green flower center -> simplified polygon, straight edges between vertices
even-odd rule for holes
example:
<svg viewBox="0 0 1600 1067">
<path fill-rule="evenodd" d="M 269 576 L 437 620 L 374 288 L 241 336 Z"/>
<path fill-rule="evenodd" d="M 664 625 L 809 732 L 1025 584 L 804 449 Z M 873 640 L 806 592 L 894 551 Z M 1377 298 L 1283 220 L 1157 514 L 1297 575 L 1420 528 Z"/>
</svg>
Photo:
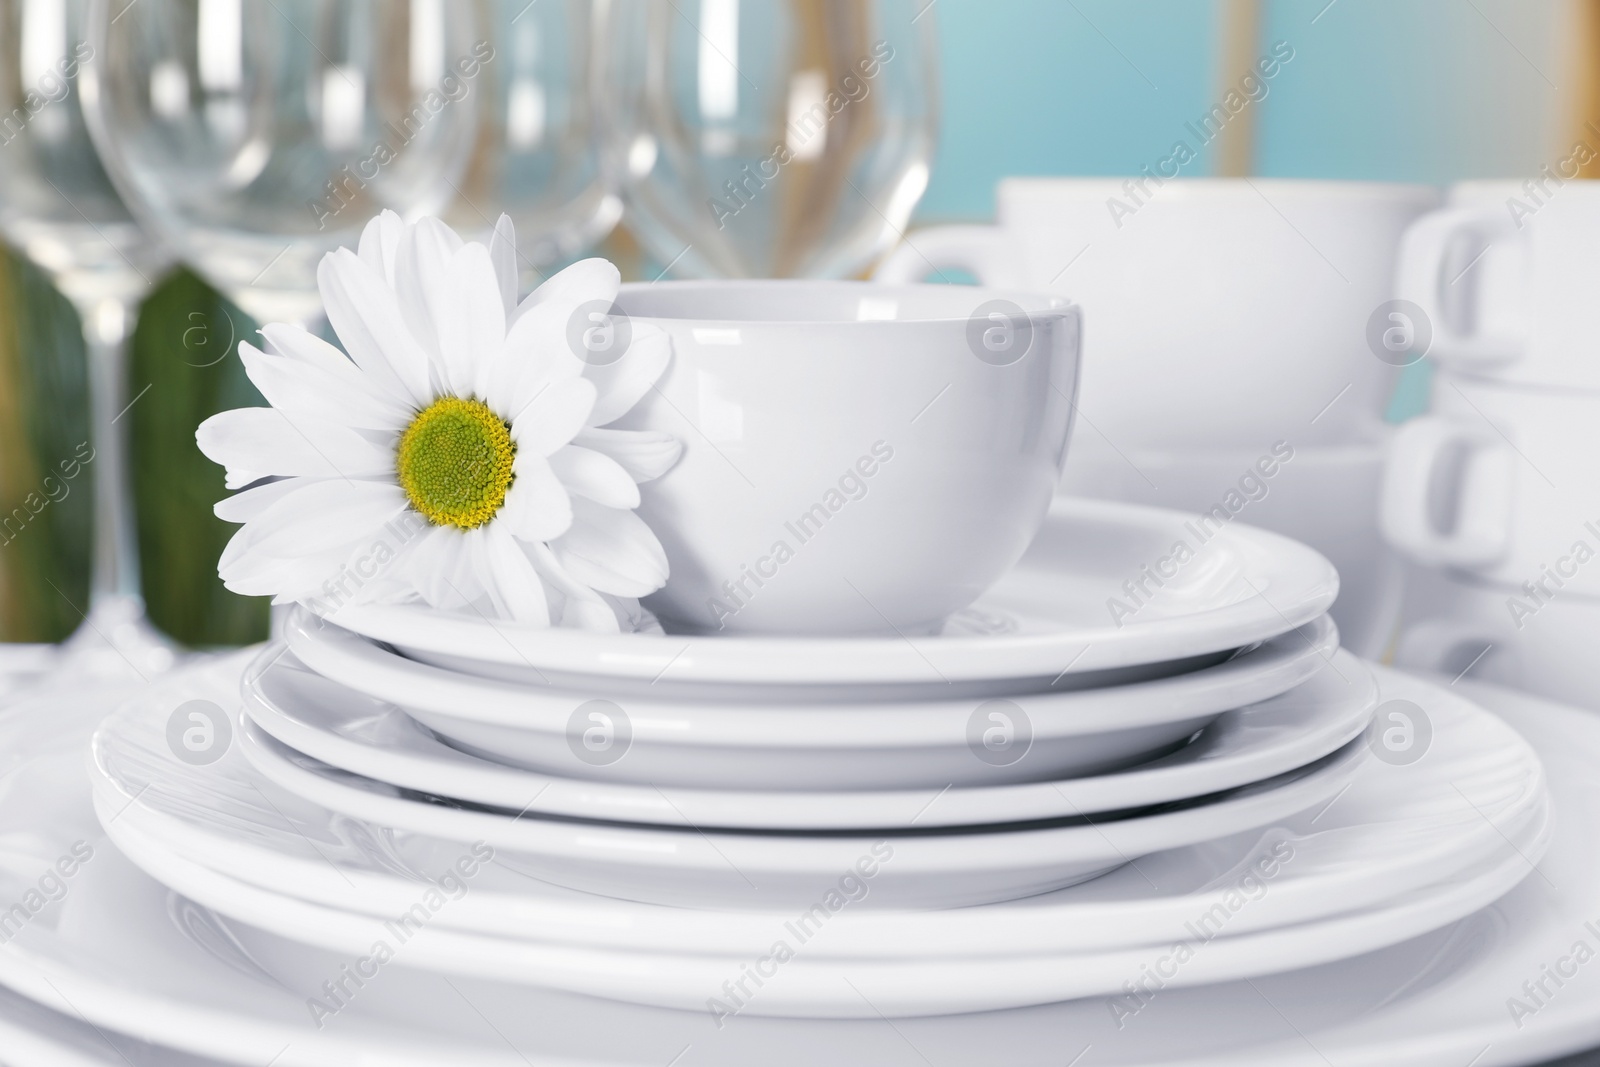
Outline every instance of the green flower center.
<svg viewBox="0 0 1600 1067">
<path fill-rule="evenodd" d="M 516 450 L 508 425 L 479 400 L 444 396 L 419 413 L 401 436 L 397 452 L 397 475 L 413 506 L 433 524 L 467 530 L 480 527 L 492 520 L 503 504 L 513 478 L 512 469 Z"/>
</svg>

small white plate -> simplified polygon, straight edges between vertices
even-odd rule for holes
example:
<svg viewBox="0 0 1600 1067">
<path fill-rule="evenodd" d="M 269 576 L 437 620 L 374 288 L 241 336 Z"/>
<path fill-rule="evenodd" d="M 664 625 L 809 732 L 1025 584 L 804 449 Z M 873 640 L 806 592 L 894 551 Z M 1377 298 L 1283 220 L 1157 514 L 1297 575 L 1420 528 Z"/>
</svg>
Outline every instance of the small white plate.
<svg viewBox="0 0 1600 1067">
<path fill-rule="evenodd" d="M 1129 770 L 1064 780 L 988 787 L 859 792 L 725 791 L 583 781 L 520 770 L 469 755 L 444 744 L 393 705 L 357 693 L 308 670 L 293 655 L 274 646 L 246 671 L 242 686 L 245 714 L 276 740 L 327 765 L 380 782 L 441 797 L 520 812 L 679 827 L 872 831 L 1010 823 L 1129 809 L 1198 797 L 1260 781 L 1311 763 L 1347 743 L 1367 727 L 1377 696 L 1376 684 L 1361 663 L 1345 653 L 1298 688 L 1251 707 L 1223 714 L 1175 752 Z M 781 737 L 750 756 L 780 762 L 790 751 Z M 765 713 L 755 708 L 746 714 L 756 720 Z"/>
<path fill-rule="evenodd" d="M 1093 689 L 961 699 L 869 701 L 859 695 L 824 699 L 802 687 L 791 687 L 783 702 L 671 698 L 666 692 L 590 702 L 604 695 L 477 678 L 415 662 L 305 613 L 290 619 L 285 636 L 296 656 L 313 671 L 360 692 L 396 704 L 450 743 L 491 760 L 563 777 L 647 785 L 746 790 L 831 790 L 936 789 L 1051 780 L 1100 772 L 1149 759 L 1192 735 L 1220 713 L 1278 696 L 1325 668 L 1339 646 L 1337 631 L 1326 615 L 1215 665 L 1156 680 Z M 598 724 L 603 747 L 592 746 Z"/>
<path fill-rule="evenodd" d="M 677 690 L 687 695 L 705 695 L 708 686 L 729 700 L 754 693 L 794 699 L 783 687 L 858 687 L 878 687 L 881 697 L 996 695 L 1058 688 L 1076 676 L 1118 668 L 1162 669 L 1155 665 L 1247 646 L 1324 615 L 1339 590 L 1337 574 L 1325 558 L 1299 542 L 1255 528 L 1171 511 L 1098 501 L 1059 499 L 1020 563 L 972 606 L 951 619 L 940 636 L 839 638 L 610 635 L 529 626 L 414 606 L 346 605 L 328 616 L 336 624 L 395 646 L 412 658 L 473 673 L 609 695 Z"/>
<path fill-rule="evenodd" d="M 1583 967 L 1532 1015 L 1513 1020 L 1505 1002 L 1546 966 L 1567 957 L 1600 908 L 1600 859 L 1586 829 L 1600 822 L 1600 793 L 1590 785 L 1600 756 L 1600 726 L 1591 714 L 1465 683 L 1451 689 L 1383 671 L 1384 696 L 1416 701 L 1436 723 L 1464 713 L 1463 690 L 1495 707 L 1545 754 L 1559 812 L 1556 841 L 1538 870 L 1501 902 L 1450 927 L 1376 953 L 1258 981 L 1159 992 L 1148 1001 L 1084 1000 L 1029 1009 L 883 1023 L 773 1020 L 649 1009 L 389 966 L 319 1021 L 307 1008 L 326 983 L 344 979 L 352 959 L 224 921 L 168 892 L 121 857 L 99 833 L 78 751 L 87 733 L 84 716 L 54 700 L 0 716 L 0 753 L 18 753 L 17 773 L 0 779 L 0 827 L 29 838 L 46 858 L 87 839 L 97 851 L 61 901 L 0 948 L 0 983 L 104 1029 L 134 1032 L 156 1043 L 253 1067 L 344 1067 L 358 1061 L 397 1067 L 526 1067 L 530 1061 L 576 1067 L 660 1067 L 678 1057 L 680 1067 L 797 1067 L 868 1060 L 890 1067 L 976 1067 L 1001 1061 L 1012 1067 L 1058 1067 L 1091 1046 L 1097 1067 L 1326 1067 L 1327 1063 L 1419 1067 L 1500 1067 L 1554 1057 L 1600 1043 L 1600 971 Z M 148 698 L 175 705 L 196 691 L 219 704 L 232 699 L 243 664 L 237 660 L 181 672 Z M 36 872 L 0 872 L 0 896 L 14 900 L 32 884 Z M 867 917 L 844 910 L 829 927 Z M 1336 819 L 1348 793 L 1316 825 Z M 1285 895 L 1274 890 L 1258 902 L 1268 908 Z M 723 916 L 707 914 L 704 929 L 714 932 Z M 970 911 L 933 914 L 958 922 Z M 692 924 L 695 913 L 662 911 Z M 1058 922 L 1036 926 L 1047 937 Z"/>
<path fill-rule="evenodd" d="M 429 799 L 412 799 L 394 787 L 327 767 L 274 741 L 241 715 L 238 744 L 257 769 L 285 790 L 352 817 L 400 830 L 464 842 L 482 841 L 501 852 L 502 863 L 523 865 L 554 884 L 631 900 L 702 907 L 807 906 L 862 864 L 877 871 L 866 907 L 954 907 L 1036 895 L 1091 878 L 1146 854 L 1239 833 L 1327 801 L 1346 785 L 1368 755 L 1360 739 L 1315 762 L 1264 782 L 1153 809 L 1140 809 L 975 829 L 821 833 L 708 831 L 616 824 L 447 806 Z M 192 794 L 192 781 L 169 741 L 171 709 L 142 701 L 111 715 L 96 733 L 93 749 L 98 771 L 127 799 L 172 790 L 181 804 L 210 803 Z"/>
<path fill-rule="evenodd" d="M 1160 966 L 1171 970 L 1163 984 L 1172 988 L 1225 981 L 1320 964 L 1386 947 L 1452 923 L 1494 902 L 1529 875 L 1549 844 L 1552 822 L 1543 804 L 1534 821 L 1507 829 L 1506 845 L 1494 859 L 1376 906 L 1315 921 L 1234 936 L 1228 929 L 1233 913 L 1225 906 L 1209 919 L 1202 916 L 1179 945 L 1142 944 L 1091 954 L 831 960 L 814 956 L 793 920 L 757 958 L 626 952 L 465 933 L 422 922 L 400 928 L 399 920 L 331 909 L 241 883 L 184 860 L 130 829 L 118 831 L 119 848 L 146 872 L 196 902 L 261 930 L 358 958 L 399 929 L 406 933 L 404 966 L 447 974 L 582 993 L 651 1006 L 697 1012 L 720 994 L 734 1004 L 720 984 L 755 964 L 783 976 L 769 986 L 751 987 L 743 1012 L 755 1016 L 873 1019 L 999 1010 L 1121 992 L 1123 985 Z"/>
</svg>

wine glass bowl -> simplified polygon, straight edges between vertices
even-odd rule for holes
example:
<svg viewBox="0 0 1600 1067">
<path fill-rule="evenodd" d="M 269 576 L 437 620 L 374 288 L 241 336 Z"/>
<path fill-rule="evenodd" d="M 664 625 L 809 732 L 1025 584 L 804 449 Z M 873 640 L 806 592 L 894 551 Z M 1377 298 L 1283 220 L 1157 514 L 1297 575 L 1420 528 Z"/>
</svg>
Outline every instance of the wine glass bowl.
<svg viewBox="0 0 1600 1067">
<path fill-rule="evenodd" d="M 630 227 L 648 251 L 676 274 L 693 277 L 845 277 L 861 271 L 898 240 L 928 181 L 937 117 L 934 16 L 925 0 L 704 0 L 694 5 L 665 0 L 609 0 L 602 83 L 609 154 L 622 175 Z"/>
<path fill-rule="evenodd" d="M 151 673 L 166 668 L 175 658 L 169 643 L 146 622 L 137 568 L 125 456 L 125 428 L 117 423 L 127 407 L 126 346 L 141 301 L 170 261 L 169 252 L 141 231 L 105 172 L 90 141 L 82 108 L 84 66 L 90 55 L 87 0 L 0 0 L 0 232 L 50 277 L 81 315 L 87 349 L 92 452 L 83 458 L 93 471 L 95 506 L 94 542 L 89 600 L 82 624 L 69 642 L 67 671 Z"/>
<path fill-rule="evenodd" d="M 486 231 L 503 211 L 516 227 L 522 272 L 528 274 L 574 256 L 606 235 L 623 215 L 614 173 L 602 166 L 594 89 L 598 36 L 594 5 L 587 0 L 485 0 L 494 57 L 480 75 L 479 135 L 471 159 L 456 188 L 456 196 L 442 217 L 461 232 Z"/>
<path fill-rule="evenodd" d="M 320 315 L 315 270 L 325 252 L 354 243 L 365 221 L 385 207 L 409 216 L 438 212 L 449 202 L 473 151 L 481 73 L 494 59 L 477 4 L 434 0 L 138 0 L 96 0 L 89 44 L 93 52 L 83 74 L 86 115 L 107 168 L 138 214 L 192 266 L 259 321 L 314 322 Z"/>
</svg>

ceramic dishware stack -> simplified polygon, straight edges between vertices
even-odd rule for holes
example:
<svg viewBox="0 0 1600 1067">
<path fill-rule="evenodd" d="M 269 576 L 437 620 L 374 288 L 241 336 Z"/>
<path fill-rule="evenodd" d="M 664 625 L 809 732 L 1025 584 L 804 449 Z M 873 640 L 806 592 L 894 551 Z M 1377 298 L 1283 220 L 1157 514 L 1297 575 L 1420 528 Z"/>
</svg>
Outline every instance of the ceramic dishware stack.
<svg viewBox="0 0 1600 1067">
<path fill-rule="evenodd" d="M 1394 254 L 1406 226 L 1438 203 L 1438 190 L 1424 186 L 1329 181 L 1142 178 L 1128 179 L 1008 178 L 997 185 L 997 226 L 940 226 L 916 232 L 878 269 L 879 280 L 901 282 L 952 271 L 973 274 L 982 284 L 1020 286 L 1073 295 L 1092 324 L 1093 356 L 1086 366 L 1072 445 L 1060 487 L 1063 493 L 1226 515 L 1305 541 L 1330 558 L 1340 570 L 1343 591 L 1333 613 L 1348 649 L 1375 659 L 1390 646 L 1399 608 L 1399 568 L 1378 530 L 1376 503 L 1388 435 L 1382 420 L 1398 368 L 1369 338 L 1369 324 L 1393 294 Z"/>
<path fill-rule="evenodd" d="M 1600 362 L 1593 358 L 1594 315 L 1589 294 L 1600 281 L 1600 192 L 1583 182 L 1542 183 L 1474 182 L 1454 188 L 1449 208 L 1423 218 L 1407 233 L 1400 264 L 1400 297 L 1410 301 L 1431 342 L 1427 351 L 1437 364 L 1430 412 L 1404 425 L 1397 435 L 1385 482 L 1382 507 L 1385 534 L 1424 571 L 1408 601 L 1398 655 L 1403 664 L 1459 673 L 1463 670 L 1591 707 L 1600 683 L 1589 649 L 1600 623 L 1600 439 Z"/>
<path fill-rule="evenodd" d="M 658 326 L 672 337 L 673 362 L 628 428 L 686 440 L 682 462 L 644 487 L 640 514 L 661 536 L 672 574 L 640 607 L 617 602 L 618 632 L 538 625 L 483 612 L 352 596 L 347 584 L 294 609 L 279 641 L 248 656 L 202 663 L 110 714 L 89 743 L 87 805 L 64 767 L 71 745 L 29 746 L 0 798 L 46 804 L 52 831 L 28 839 L 38 854 L 105 855 L 73 889 L 73 906 L 116 921 L 30 925 L 0 960 L 0 982 L 59 1008 L 68 996 L 100 1024 L 208 1056 L 254 1057 L 271 1041 L 303 1063 L 343 1062 L 406 1042 L 405 1062 L 493 1062 L 479 1031 L 529 1033 L 504 1013 L 546 1020 L 534 1043 L 549 1058 L 646 1062 L 667 1034 L 694 1042 L 749 1026 L 987 1013 L 1093 998 L 1120 1029 L 1159 990 L 1224 983 L 1393 948 L 1479 913 L 1521 884 L 1552 841 L 1551 805 L 1539 756 L 1506 724 L 1423 686 L 1416 699 L 1383 702 L 1373 670 L 1338 646 L 1335 568 L 1307 545 L 1241 523 L 1119 503 L 1052 498 L 1070 420 L 1078 354 L 1077 310 L 1051 298 L 982 289 L 830 283 L 685 284 L 622 292 L 629 327 Z M 165 995 L 129 997 L 120 975 L 136 959 Z M 804 1062 L 842 1031 L 806 1031 Z"/>
<path fill-rule="evenodd" d="M 1424 771 L 1370 758 L 1378 689 L 1368 668 L 1337 646 L 1335 568 L 1300 542 L 1214 517 L 1053 496 L 1076 388 L 1077 309 L 1049 297 L 959 287 L 749 282 L 625 287 L 619 301 L 632 327 L 659 326 L 673 338 L 673 365 L 626 426 L 687 441 L 678 466 L 644 487 L 640 515 L 660 534 L 672 573 L 619 634 L 535 626 L 472 612 L 329 597 L 296 610 L 283 635 L 242 673 L 237 744 L 213 764 L 188 766 L 162 701 L 140 703 L 108 719 L 93 743 L 94 798 L 108 836 L 149 875 L 228 919 L 345 954 L 398 938 L 411 969 L 692 1011 L 807 1017 L 914 1016 L 1001 1009 L 1116 992 L 1177 941 L 1203 936 L 1209 951 L 1172 981 L 1196 984 L 1323 962 L 1410 938 L 1486 906 L 1522 878 L 1549 835 L 1539 761 L 1504 727 L 1470 712 L 1443 723 Z"/>
<path fill-rule="evenodd" d="M 47 694 L 0 722 L 0 819 L 11 847 L 0 890 L 21 901 L 43 867 L 71 858 L 58 899 L 30 921 L 14 922 L 0 956 L 0 983 L 38 1006 L 0 998 L 0 1034 L 19 1065 L 181 1063 L 173 1049 L 230 1063 L 331 1067 L 367 1060 L 417 1067 L 443 1062 L 488 1067 L 544 1062 L 639 1067 L 679 1059 L 706 1067 L 860 1061 L 863 1048 L 909 1064 L 926 1048 L 951 1065 L 1059 1064 L 1062 1047 L 1096 1046 L 1119 1067 L 1173 1067 L 1205 1060 L 1264 1067 L 1307 1061 L 1306 1045 L 1339 1062 L 1465 1062 L 1492 1043 L 1500 1063 L 1529 1063 L 1594 1043 L 1595 978 L 1581 969 L 1541 1011 L 1508 1018 L 1506 980 L 1569 954 L 1597 905 L 1600 865 L 1583 832 L 1596 813 L 1587 773 L 1600 752 L 1600 733 L 1586 715 L 1464 683 L 1454 689 L 1375 668 L 1385 702 L 1404 701 L 1433 724 L 1426 756 L 1408 764 L 1371 759 L 1339 798 L 1266 829 L 1151 856 L 1080 886 L 1011 904 L 945 910 L 840 908 L 834 913 L 668 908 L 563 891 L 456 842 L 386 830 L 302 799 L 253 774 L 239 747 L 173 746 L 134 722 L 192 721 L 207 706 L 234 706 L 248 654 L 203 660 L 161 681 L 100 729 L 87 767 L 82 743 L 104 708 L 103 694 Z M 904 1005 L 884 990 L 919 975 L 918 1003 L 1037 1002 L 1038 1006 L 948 1018 L 763 1019 L 763 1001 L 829 981 L 839 993 L 899 1015 Z M 717 989 L 681 1011 L 624 1003 L 623 987 L 706 987 Z M 1228 978 L 1361 951 L 1442 924 L 1394 946 L 1260 980 Z M 1519 830 L 1542 806 L 1544 762 L 1561 818 L 1551 827 Z M 514 954 L 515 980 L 478 977 L 493 952 Z M 1110 947 L 1128 937 L 1162 939 L 1129 952 Z M 1113 971 L 1134 987 L 1100 995 Z M 603 997 L 560 991 L 609 984 Z M 1491 908 L 1467 912 L 1515 883 Z"/>
<path fill-rule="evenodd" d="M 1018 567 L 942 633 L 918 639 L 564 634 L 406 606 L 345 610 L 336 624 L 305 611 L 244 671 L 240 743 L 215 765 L 187 768 L 168 743 L 166 703 L 144 702 L 109 719 L 94 741 L 95 802 L 113 842 L 157 879 L 231 919 L 343 953 L 373 945 L 398 920 L 408 966 L 694 1011 L 713 1001 L 760 1015 L 912 1015 L 994 1009 L 1118 991 L 1147 957 L 1221 900 L 1200 928 L 1217 940 L 1179 982 L 1213 981 L 1335 958 L 1409 938 L 1485 906 L 1522 877 L 1548 834 L 1542 776 L 1532 751 L 1487 715 L 1435 722 L 1435 754 L 1424 774 L 1372 761 L 1366 731 L 1379 695 L 1368 669 L 1341 651 L 1325 614 L 1334 576 L 1317 554 L 1274 535 L 1234 527 L 1206 546 L 1216 572 L 1179 585 L 1171 602 L 1126 625 L 1072 616 L 1066 588 L 1096 604 L 1117 592 L 1110 579 L 1188 520 L 1170 513 L 1098 503 L 1059 503 Z M 720 989 L 747 964 L 783 974 L 748 997 Z M 404 916 L 431 885 L 445 890 L 438 907 Z M 1234 920 L 1227 892 L 1261 899 Z"/>
</svg>

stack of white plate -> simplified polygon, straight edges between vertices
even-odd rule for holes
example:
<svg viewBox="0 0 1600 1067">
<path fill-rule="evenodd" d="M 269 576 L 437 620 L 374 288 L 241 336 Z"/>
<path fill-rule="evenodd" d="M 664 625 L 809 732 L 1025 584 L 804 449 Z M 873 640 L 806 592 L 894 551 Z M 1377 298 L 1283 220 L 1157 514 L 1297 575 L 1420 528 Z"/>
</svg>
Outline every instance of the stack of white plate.
<svg viewBox="0 0 1600 1067">
<path fill-rule="evenodd" d="M 1107 602 L 1170 554 L 1184 517 L 1120 505 L 1061 503 L 1020 567 L 939 636 L 877 639 L 727 638 L 554 632 L 404 607 L 345 611 L 336 625 L 303 613 L 243 672 L 236 744 L 184 746 L 185 714 L 233 702 L 221 676 L 130 704 L 95 734 L 91 775 L 99 820 L 121 854 L 208 916 L 202 938 L 303 995 L 319 1025 L 361 999 L 380 970 L 582 995 L 695 1013 L 720 1028 L 736 1015 L 882 1019 L 1005 1009 L 1100 996 L 1117 1017 L 1138 1015 L 1156 991 L 1320 964 L 1412 939 L 1484 908 L 1525 877 L 1550 838 L 1548 803 L 1539 758 L 1509 727 L 1465 704 L 1429 711 L 1425 758 L 1373 745 L 1367 730 L 1380 696 L 1369 669 L 1338 648 L 1326 611 L 1338 582 L 1324 559 L 1293 541 L 1244 527 L 1221 528 L 1132 613 L 1114 620 Z M 284 938 L 343 960 L 329 975 L 283 961 Z"/>
</svg>

